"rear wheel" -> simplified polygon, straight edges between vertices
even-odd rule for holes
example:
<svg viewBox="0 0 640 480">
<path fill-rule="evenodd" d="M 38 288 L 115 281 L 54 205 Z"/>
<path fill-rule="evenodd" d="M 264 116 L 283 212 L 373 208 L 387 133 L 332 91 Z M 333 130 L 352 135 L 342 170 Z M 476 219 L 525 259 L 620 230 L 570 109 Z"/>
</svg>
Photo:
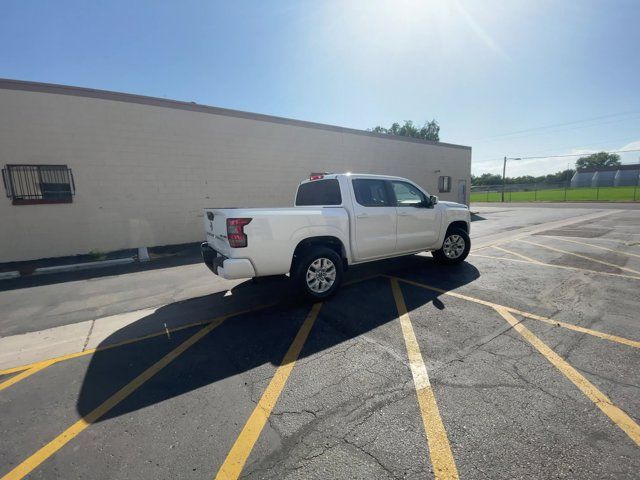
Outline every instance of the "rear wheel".
<svg viewBox="0 0 640 480">
<path fill-rule="evenodd" d="M 342 280 L 343 272 L 343 262 L 339 255 L 333 250 L 329 248 L 320 246 L 316 247 L 312 247 L 301 255 L 295 269 L 294 281 L 307 297 L 315 300 L 328 298 L 336 292 L 339 287 Z"/>
<path fill-rule="evenodd" d="M 458 264 L 465 260 L 469 253 L 470 249 L 470 239 L 466 231 L 460 228 L 450 228 L 446 234 L 441 249 L 432 252 L 433 257 L 440 263 L 447 264 Z"/>
</svg>

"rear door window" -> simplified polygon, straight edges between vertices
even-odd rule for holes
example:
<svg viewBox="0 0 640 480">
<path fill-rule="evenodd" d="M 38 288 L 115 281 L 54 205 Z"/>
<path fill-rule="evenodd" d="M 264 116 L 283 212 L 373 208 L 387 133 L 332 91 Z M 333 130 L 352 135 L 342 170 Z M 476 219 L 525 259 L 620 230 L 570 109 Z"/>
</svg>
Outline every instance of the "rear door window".
<svg viewBox="0 0 640 480">
<path fill-rule="evenodd" d="M 339 184 L 337 179 L 327 179 L 308 182 L 300 185 L 297 192 L 295 205 L 299 206 L 322 206 L 341 205 L 342 201 Z"/>
<path fill-rule="evenodd" d="M 357 203 L 363 206 L 370 207 L 377 207 L 394 206 L 390 196 L 386 180 L 368 179 L 354 179 L 353 182 L 354 191 Z"/>
</svg>

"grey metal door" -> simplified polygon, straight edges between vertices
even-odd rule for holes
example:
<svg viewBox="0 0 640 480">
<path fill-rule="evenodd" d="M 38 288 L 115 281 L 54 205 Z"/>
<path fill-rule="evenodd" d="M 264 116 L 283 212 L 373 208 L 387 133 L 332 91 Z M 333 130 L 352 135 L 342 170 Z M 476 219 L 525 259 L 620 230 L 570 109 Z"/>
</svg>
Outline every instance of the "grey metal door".
<svg viewBox="0 0 640 480">
<path fill-rule="evenodd" d="M 458 203 L 465 204 L 467 203 L 467 198 L 466 191 L 467 181 L 463 179 L 464 180 L 458 180 Z"/>
</svg>

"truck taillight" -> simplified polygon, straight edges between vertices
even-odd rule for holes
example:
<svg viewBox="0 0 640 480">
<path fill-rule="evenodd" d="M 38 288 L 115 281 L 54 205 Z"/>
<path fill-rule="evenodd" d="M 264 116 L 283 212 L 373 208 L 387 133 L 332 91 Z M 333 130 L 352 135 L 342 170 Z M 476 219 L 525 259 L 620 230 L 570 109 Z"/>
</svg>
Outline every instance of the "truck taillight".
<svg viewBox="0 0 640 480">
<path fill-rule="evenodd" d="M 252 219 L 250 218 L 227 218 L 227 237 L 229 244 L 232 248 L 242 248 L 247 246 L 247 236 L 244 231 L 244 226 L 250 223 Z"/>
</svg>

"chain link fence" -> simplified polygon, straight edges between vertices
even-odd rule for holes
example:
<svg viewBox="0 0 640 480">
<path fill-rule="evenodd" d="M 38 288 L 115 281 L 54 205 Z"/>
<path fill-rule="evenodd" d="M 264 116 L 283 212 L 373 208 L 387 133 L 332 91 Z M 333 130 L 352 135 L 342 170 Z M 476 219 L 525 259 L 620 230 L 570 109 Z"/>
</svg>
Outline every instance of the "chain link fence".
<svg viewBox="0 0 640 480">
<path fill-rule="evenodd" d="M 507 184 L 504 188 L 504 201 L 503 197 L 503 185 L 484 185 L 471 187 L 471 202 L 529 202 L 544 201 L 553 202 L 576 201 L 612 201 L 625 202 L 640 201 L 640 189 L 639 185 L 631 186 L 609 187 L 584 187 L 572 188 L 569 182 L 560 183 L 514 184 Z"/>
</svg>

